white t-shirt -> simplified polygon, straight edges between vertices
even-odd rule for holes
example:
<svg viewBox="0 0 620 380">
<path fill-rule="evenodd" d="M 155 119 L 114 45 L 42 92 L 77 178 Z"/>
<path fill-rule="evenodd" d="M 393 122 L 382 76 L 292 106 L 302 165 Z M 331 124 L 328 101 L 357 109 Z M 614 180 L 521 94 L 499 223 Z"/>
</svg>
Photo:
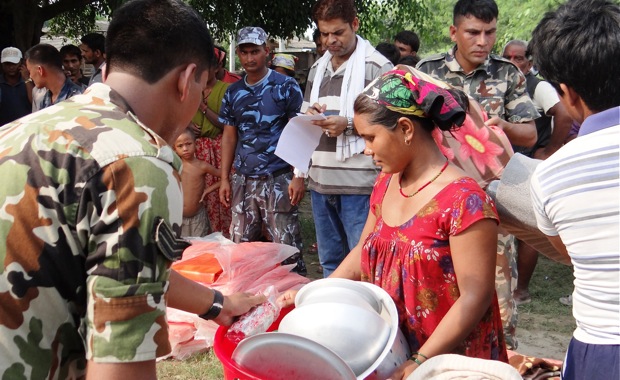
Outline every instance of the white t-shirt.
<svg viewBox="0 0 620 380">
<path fill-rule="evenodd" d="M 620 344 L 620 176 L 619 165 L 620 125 L 615 125 L 577 138 L 563 147 L 545 161 L 539 164 L 532 177 L 531 188 L 532 199 L 539 229 L 548 236 L 559 236 L 567 249 L 574 267 L 573 315 L 578 325 L 573 337 L 582 342 L 589 344 Z"/>
<path fill-rule="evenodd" d="M 549 83 L 545 81 L 540 81 L 535 89 L 534 95 L 532 99 L 537 108 L 542 115 L 542 113 L 546 114 L 550 108 L 560 102 L 559 97 L 554 87 Z"/>
</svg>

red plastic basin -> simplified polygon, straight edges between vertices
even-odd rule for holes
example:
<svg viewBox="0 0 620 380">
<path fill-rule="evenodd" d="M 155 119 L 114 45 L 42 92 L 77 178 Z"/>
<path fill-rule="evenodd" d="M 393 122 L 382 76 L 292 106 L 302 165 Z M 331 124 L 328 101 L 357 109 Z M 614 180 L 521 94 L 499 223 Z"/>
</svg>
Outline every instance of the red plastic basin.
<svg viewBox="0 0 620 380">
<path fill-rule="evenodd" d="M 232 354 L 237 346 L 237 344 L 229 340 L 225 335 L 229 328 L 221 325 L 216 332 L 213 346 L 215 354 L 222 364 L 225 380 L 270 380 L 268 379 L 263 379 L 246 370 L 239 367 L 237 363 L 232 360 Z M 281 320 L 286 315 L 293 309 L 293 306 L 281 310 L 280 314 L 274 323 L 269 328 L 267 331 L 272 331 L 277 330 Z"/>
</svg>

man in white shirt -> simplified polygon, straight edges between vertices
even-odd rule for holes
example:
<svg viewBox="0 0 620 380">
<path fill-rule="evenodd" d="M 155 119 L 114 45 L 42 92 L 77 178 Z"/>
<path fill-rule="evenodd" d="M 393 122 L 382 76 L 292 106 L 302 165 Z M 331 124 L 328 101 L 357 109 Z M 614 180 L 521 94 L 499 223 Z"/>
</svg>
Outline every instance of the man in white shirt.
<svg viewBox="0 0 620 380">
<path fill-rule="evenodd" d="M 564 380 L 582 379 L 597 380 L 620 378 L 620 153 L 620 66 L 616 65 L 620 58 L 620 7 L 608 0 L 573 0 L 560 7 L 557 11 L 546 15 L 534 31 L 530 45 L 535 62 L 541 73 L 556 89 L 569 114 L 582 125 L 578 136 L 539 165 L 533 174 L 531 186 L 533 203 L 539 229 L 546 234 L 553 245 L 573 264 L 574 272 L 573 313 L 577 326 L 566 354 L 562 376 Z"/>
</svg>

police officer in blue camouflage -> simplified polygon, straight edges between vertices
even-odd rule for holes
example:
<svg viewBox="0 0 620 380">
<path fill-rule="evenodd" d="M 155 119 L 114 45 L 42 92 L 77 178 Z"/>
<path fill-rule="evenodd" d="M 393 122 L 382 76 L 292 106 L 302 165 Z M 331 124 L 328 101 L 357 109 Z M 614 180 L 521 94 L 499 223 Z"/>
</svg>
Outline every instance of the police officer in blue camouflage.
<svg viewBox="0 0 620 380">
<path fill-rule="evenodd" d="M 229 86 L 223 99 L 219 120 L 223 125 L 220 200 L 232 209 L 231 237 L 234 242 L 256 241 L 262 239 L 264 231 L 271 241 L 297 247 L 300 251 L 283 263 L 296 264 L 295 271 L 304 275 L 307 271 L 301 252 L 302 245 L 298 209 L 298 204 L 304 196 L 304 179 L 294 176 L 292 167 L 274 153 L 281 134 L 288 121 L 300 111 L 303 95 L 295 79 L 278 73 L 267 66 L 269 50 L 266 45 L 267 35 L 263 29 L 258 27 L 245 27 L 239 30 L 237 38 L 237 54 L 246 74 L 243 79 Z M 231 176 L 231 166 L 236 172 Z"/>
<path fill-rule="evenodd" d="M 176 237 L 182 220 L 182 197 L 179 171 L 182 162 L 170 146 L 187 125 L 198 108 L 207 79 L 213 48 L 206 24 L 190 7 L 180 0 L 132 0 L 116 11 L 108 30 L 107 41 L 109 65 L 106 83 L 93 84 L 86 92 L 0 127 L 0 256 L 0 379 L 156 379 L 155 359 L 170 352 L 165 311 L 170 306 L 200 315 L 221 324 L 232 324 L 233 317 L 244 313 L 265 299 L 242 294 L 226 296 L 184 278 L 169 269 L 171 262 L 179 257 L 186 245 Z"/>
<path fill-rule="evenodd" d="M 497 55 L 490 53 L 496 39 L 498 8 L 494 0 L 458 0 L 454 7 L 453 14 L 453 24 L 450 28 L 450 36 L 455 46 L 447 52 L 429 57 L 419 62 L 417 68 L 467 93 L 480 103 L 488 115 L 487 125 L 495 125 L 502 129 L 512 144 L 527 147 L 533 146 L 538 138 L 534 121 L 540 115 L 527 93 L 525 77 L 513 63 Z M 512 293 L 516 285 L 517 276 L 514 237 L 505 233 L 499 233 L 498 242 L 496 286 L 508 349 L 516 349 L 517 343 L 515 335 L 517 315 Z"/>
</svg>

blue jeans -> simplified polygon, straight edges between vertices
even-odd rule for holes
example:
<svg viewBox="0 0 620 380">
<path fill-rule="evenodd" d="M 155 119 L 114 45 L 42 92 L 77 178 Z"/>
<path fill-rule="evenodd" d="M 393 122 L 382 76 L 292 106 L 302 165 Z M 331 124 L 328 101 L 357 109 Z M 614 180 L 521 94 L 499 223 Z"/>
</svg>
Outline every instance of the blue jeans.
<svg viewBox="0 0 620 380">
<path fill-rule="evenodd" d="M 369 195 L 325 195 L 311 190 L 312 209 L 315 225 L 319 259 L 324 271 L 324 277 L 328 277 L 344 259 L 351 249 L 357 245 L 368 216 L 369 208 Z"/>
</svg>

